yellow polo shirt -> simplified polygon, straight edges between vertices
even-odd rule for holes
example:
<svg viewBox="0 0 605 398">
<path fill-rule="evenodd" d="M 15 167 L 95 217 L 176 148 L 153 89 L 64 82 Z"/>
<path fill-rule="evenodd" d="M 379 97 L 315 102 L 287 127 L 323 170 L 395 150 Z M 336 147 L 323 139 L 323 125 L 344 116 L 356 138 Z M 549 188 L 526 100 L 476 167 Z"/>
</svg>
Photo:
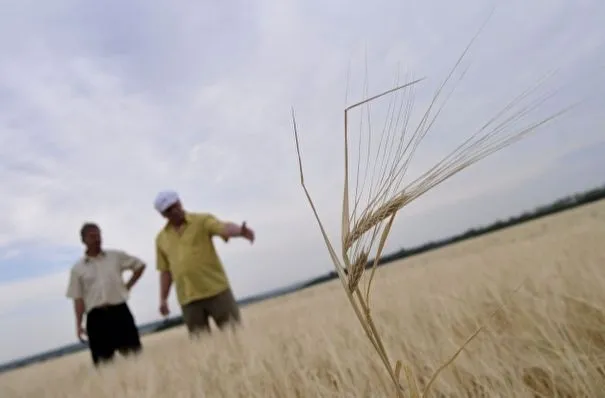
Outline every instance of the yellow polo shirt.
<svg viewBox="0 0 605 398">
<path fill-rule="evenodd" d="M 221 261 L 215 249 L 212 237 L 220 232 L 221 222 L 214 216 L 207 213 L 185 213 L 185 226 L 180 235 L 171 225 L 167 224 L 156 236 L 156 258 L 158 271 L 167 271 L 171 273 L 179 304 L 184 305 L 192 301 L 202 299 L 213 296 L 222 292 L 229 288 L 229 282 Z"/>
</svg>

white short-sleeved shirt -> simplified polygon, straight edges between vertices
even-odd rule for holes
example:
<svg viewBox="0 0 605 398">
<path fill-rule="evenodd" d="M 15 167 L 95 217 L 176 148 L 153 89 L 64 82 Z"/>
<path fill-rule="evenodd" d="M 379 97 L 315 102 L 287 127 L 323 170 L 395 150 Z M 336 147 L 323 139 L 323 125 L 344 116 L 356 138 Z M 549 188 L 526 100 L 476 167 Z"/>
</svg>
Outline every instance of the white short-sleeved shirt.
<svg viewBox="0 0 605 398">
<path fill-rule="evenodd" d="M 127 301 L 129 296 L 128 291 L 122 277 L 123 270 L 137 270 L 145 265 L 141 260 L 120 250 L 105 250 L 96 257 L 85 256 L 72 266 L 66 294 L 67 298 L 76 299 L 80 298 L 84 300 L 86 313 L 99 306 L 120 304 Z"/>
</svg>

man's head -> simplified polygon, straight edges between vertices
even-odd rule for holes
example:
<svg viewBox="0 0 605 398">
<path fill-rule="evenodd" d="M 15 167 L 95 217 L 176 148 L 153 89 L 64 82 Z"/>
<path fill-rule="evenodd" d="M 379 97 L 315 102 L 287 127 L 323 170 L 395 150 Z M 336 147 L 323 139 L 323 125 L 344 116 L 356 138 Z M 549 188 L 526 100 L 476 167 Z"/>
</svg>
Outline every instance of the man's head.
<svg viewBox="0 0 605 398">
<path fill-rule="evenodd" d="M 81 239 L 84 244 L 89 251 L 100 251 L 102 242 L 100 229 L 96 223 L 86 222 L 81 228 L 80 233 Z"/>
<path fill-rule="evenodd" d="M 185 219 L 185 212 L 180 201 L 180 199 L 177 193 L 173 191 L 161 191 L 156 196 L 154 202 L 154 206 L 157 211 L 173 225 L 180 225 Z"/>
</svg>

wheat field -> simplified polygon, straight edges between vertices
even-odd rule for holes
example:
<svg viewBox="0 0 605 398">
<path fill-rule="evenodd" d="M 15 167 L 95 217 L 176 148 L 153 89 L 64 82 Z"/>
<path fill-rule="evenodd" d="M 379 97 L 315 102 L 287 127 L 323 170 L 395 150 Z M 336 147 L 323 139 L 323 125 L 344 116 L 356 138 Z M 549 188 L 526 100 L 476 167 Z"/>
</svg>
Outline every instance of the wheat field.
<svg viewBox="0 0 605 398">
<path fill-rule="evenodd" d="M 439 365 L 482 323 L 488 323 L 486 328 L 436 380 L 429 397 L 602 397 L 605 389 L 605 200 L 411 258 L 379 269 L 375 280 L 372 306 L 389 352 L 411 367 L 420 387 Z M 85 352 L 0 375 L 0 397 L 17 397 L 332 397 L 390 397 L 396 394 L 386 372 L 361 329 L 339 283 L 335 281 L 283 297 L 252 305 L 243 309 L 246 325 L 238 334 L 222 333 L 190 343 L 183 327 L 144 337 L 145 353 L 137 359 L 119 359 L 112 365 L 94 372 Z M 503 303 L 502 310 L 489 317 Z"/>
</svg>

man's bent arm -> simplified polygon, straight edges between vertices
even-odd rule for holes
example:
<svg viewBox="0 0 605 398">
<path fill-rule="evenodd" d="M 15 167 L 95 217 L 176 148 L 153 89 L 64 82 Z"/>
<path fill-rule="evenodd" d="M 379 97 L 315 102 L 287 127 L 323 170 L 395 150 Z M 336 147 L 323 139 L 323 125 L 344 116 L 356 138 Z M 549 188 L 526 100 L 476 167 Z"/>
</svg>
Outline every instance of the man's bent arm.
<svg viewBox="0 0 605 398">
<path fill-rule="evenodd" d="M 138 280 L 139 280 L 143 273 L 146 267 L 147 266 L 143 265 L 142 266 L 133 271 L 131 278 L 129 280 L 126 285 L 127 289 L 130 290 Z"/>
<path fill-rule="evenodd" d="M 117 254 L 119 259 L 120 265 L 120 270 L 123 271 L 128 270 L 132 271 L 132 275 L 126 284 L 126 287 L 129 291 L 139 279 L 142 275 L 146 267 L 145 263 L 137 257 L 130 255 L 123 251 L 118 251 Z"/>
</svg>

